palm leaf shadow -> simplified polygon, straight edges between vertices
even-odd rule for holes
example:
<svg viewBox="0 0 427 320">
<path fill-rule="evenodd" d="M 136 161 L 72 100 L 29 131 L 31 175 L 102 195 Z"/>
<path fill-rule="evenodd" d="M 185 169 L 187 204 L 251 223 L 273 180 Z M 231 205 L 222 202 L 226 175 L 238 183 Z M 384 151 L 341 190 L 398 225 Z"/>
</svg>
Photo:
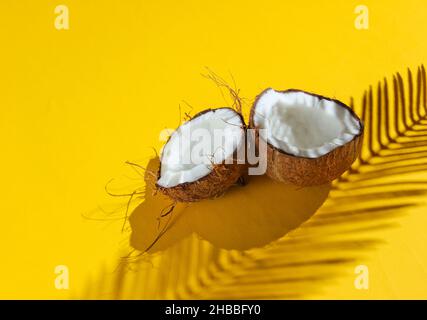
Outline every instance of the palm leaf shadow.
<svg viewBox="0 0 427 320">
<path fill-rule="evenodd" d="M 253 267 L 245 268 L 243 277 L 250 280 L 251 286 L 245 286 L 244 294 L 238 289 L 246 282 L 239 278 L 234 281 L 227 287 L 202 297 L 218 297 L 272 298 L 277 297 L 277 289 L 298 296 L 303 296 L 312 290 L 317 291 L 320 287 L 303 285 L 298 287 L 287 285 L 286 281 L 273 275 L 268 271 L 274 271 L 278 265 L 270 265 L 273 257 L 277 258 L 281 252 L 280 262 L 288 262 L 279 269 L 284 273 L 305 274 L 296 282 L 305 283 L 321 282 L 336 276 L 333 266 L 354 262 L 365 249 L 373 248 L 382 242 L 380 237 L 375 236 L 375 230 L 396 226 L 396 222 L 394 218 L 416 206 L 424 204 L 427 187 L 426 180 L 419 177 L 419 173 L 427 171 L 427 141 L 424 136 L 427 131 L 426 74 L 424 66 L 417 68 L 416 87 L 414 89 L 412 72 L 407 69 L 407 87 L 400 73 L 396 73 L 392 78 L 392 91 L 386 78 L 377 85 L 375 98 L 372 86 L 364 93 L 360 107 L 356 109 L 352 98 L 351 107 L 360 113 L 365 124 L 365 141 L 362 153 L 349 171 L 334 183 L 328 200 L 315 216 L 293 233 L 277 243 L 276 249 L 270 249 L 271 254 L 252 252 Z M 275 284 L 275 290 L 265 293 L 263 286 L 266 273 Z M 302 259 L 300 254 L 296 259 L 293 253 L 302 251 L 309 257 L 315 252 L 316 259 Z M 301 265 L 310 268 L 289 271 L 289 265 L 295 266 L 295 259 Z M 365 239 L 355 239 L 352 235 L 368 232 L 372 235 Z M 309 277 L 314 275 L 318 276 L 317 281 Z"/>
<path fill-rule="evenodd" d="M 136 260 L 138 272 L 122 273 L 114 277 L 114 283 L 128 283 L 120 286 L 120 292 L 115 292 L 114 298 L 244 298 L 248 299 L 267 298 L 298 298 L 317 292 L 330 281 L 341 275 L 343 265 L 351 265 L 383 243 L 378 231 L 398 225 L 400 215 L 408 213 L 413 208 L 424 204 L 427 187 L 427 180 L 421 174 L 427 171 L 427 101 L 426 72 L 423 65 L 417 68 L 415 80 L 412 72 L 408 68 L 406 83 L 401 73 L 396 73 L 389 81 L 385 78 L 377 84 L 376 89 L 371 86 L 364 93 L 360 104 L 356 105 L 352 97 L 349 104 L 361 117 L 365 124 L 365 138 L 362 152 L 350 170 L 334 182 L 327 201 L 314 216 L 297 229 L 269 246 L 242 251 L 220 249 L 194 236 L 186 238 L 160 255 L 154 257 L 156 268 L 147 268 L 144 259 Z"/>
</svg>

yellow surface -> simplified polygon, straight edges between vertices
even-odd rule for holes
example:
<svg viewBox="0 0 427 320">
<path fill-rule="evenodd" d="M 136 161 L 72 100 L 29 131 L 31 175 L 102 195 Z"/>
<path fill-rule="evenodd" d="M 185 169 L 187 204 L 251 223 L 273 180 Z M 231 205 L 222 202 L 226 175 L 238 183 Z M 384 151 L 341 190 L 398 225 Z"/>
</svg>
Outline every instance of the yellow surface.
<svg viewBox="0 0 427 320">
<path fill-rule="evenodd" d="M 206 66 L 228 79 L 231 71 L 243 96 L 251 100 L 266 87 L 281 89 L 295 87 L 348 101 L 353 96 L 358 103 L 366 87 L 395 72 L 427 62 L 426 1 L 362 1 L 369 9 L 369 30 L 357 30 L 354 25 L 356 1 L 131 1 L 43 1 L 5 0 L 0 2 L 0 60 L 1 206 L 2 219 L 0 234 L 2 258 L 0 262 L 0 298 L 85 298 L 84 292 L 91 291 L 94 298 L 103 296 L 91 283 L 103 273 L 113 272 L 117 256 L 125 251 L 128 235 L 121 232 L 122 220 L 94 221 L 83 217 L 100 207 L 126 203 L 124 199 L 112 199 L 106 196 L 104 186 L 110 179 L 124 174 L 124 161 L 138 159 L 144 164 L 152 154 L 151 147 L 160 148 L 159 133 L 164 128 L 177 127 L 180 117 L 178 106 L 184 99 L 197 110 L 225 105 L 217 87 L 200 75 Z M 377 231 L 381 244 L 358 260 L 370 268 L 370 290 L 357 290 L 353 287 L 355 262 L 340 266 L 342 276 L 320 286 L 308 294 L 307 298 L 427 298 L 427 256 L 425 228 L 427 221 L 425 207 L 417 206 L 397 219 L 395 228 Z M 60 4 L 68 5 L 70 13 L 70 30 L 56 30 L 54 8 Z M 68 265 L 70 272 L 70 290 L 56 290 L 54 268 L 58 265 Z M 125 297 L 136 297 L 130 288 Z"/>
</svg>

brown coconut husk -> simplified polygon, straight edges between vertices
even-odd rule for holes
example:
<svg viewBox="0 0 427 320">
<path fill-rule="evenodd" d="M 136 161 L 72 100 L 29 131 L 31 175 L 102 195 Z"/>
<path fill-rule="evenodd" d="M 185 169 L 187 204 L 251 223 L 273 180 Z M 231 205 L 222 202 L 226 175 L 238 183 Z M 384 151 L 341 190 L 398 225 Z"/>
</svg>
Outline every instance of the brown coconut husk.
<svg viewBox="0 0 427 320">
<path fill-rule="evenodd" d="M 172 199 L 179 202 L 194 202 L 202 200 L 215 198 L 221 196 L 228 188 L 237 183 L 240 177 L 242 177 L 246 171 L 246 164 L 238 164 L 236 159 L 237 153 L 237 149 L 233 157 L 233 163 L 228 164 L 224 162 L 220 164 L 212 164 L 212 171 L 207 175 L 193 182 L 188 182 L 182 183 L 173 187 L 165 187 L 155 184 L 158 190 Z M 226 108 L 232 110 L 238 114 L 241 120 L 243 130 L 247 129 L 243 118 L 241 114 L 232 108 Z M 202 111 L 192 117 L 191 121 L 207 112 L 212 111 L 212 109 L 208 109 L 203 111 Z M 161 162 L 160 164 L 158 174 L 159 179 L 161 175 Z"/>
<path fill-rule="evenodd" d="M 234 164 L 221 164 L 213 165 L 212 170 L 209 174 L 193 182 L 182 183 L 174 187 L 167 188 L 159 186 L 157 186 L 160 191 L 178 202 L 192 202 L 219 197 L 230 187 L 235 184 L 244 173 L 245 169 L 244 165 L 232 163 Z"/>
<path fill-rule="evenodd" d="M 360 153 L 363 141 L 363 135 L 364 127 L 362 122 L 352 109 L 341 101 L 329 98 L 301 90 L 289 89 L 291 90 L 278 91 L 282 93 L 297 92 L 302 92 L 324 99 L 334 102 L 340 106 L 347 109 L 359 123 L 360 127 L 360 133 L 347 143 L 334 149 L 325 155 L 315 158 L 300 157 L 288 153 L 267 143 L 267 170 L 266 174 L 271 178 L 277 181 L 294 184 L 300 186 L 309 186 L 326 184 L 336 179 L 349 169 Z M 258 129 L 254 124 L 253 120 L 256 110 L 256 106 L 259 99 L 268 89 L 266 89 L 257 97 L 251 109 L 249 123 L 249 128 Z M 262 139 L 256 130 L 256 147 L 259 143 L 259 139 Z"/>
</svg>

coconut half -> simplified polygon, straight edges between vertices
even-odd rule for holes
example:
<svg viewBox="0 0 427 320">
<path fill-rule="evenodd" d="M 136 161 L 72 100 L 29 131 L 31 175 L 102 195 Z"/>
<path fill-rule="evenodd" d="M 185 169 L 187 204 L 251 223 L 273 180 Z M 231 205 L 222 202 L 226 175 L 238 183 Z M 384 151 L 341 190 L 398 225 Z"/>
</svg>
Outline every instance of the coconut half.
<svg viewBox="0 0 427 320">
<path fill-rule="evenodd" d="M 230 108 L 207 109 L 196 115 L 190 120 L 184 123 L 173 132 L 163 149 L 157 183 L 157 188 L 166 195 L 179 202 L 192 202 L 219 196 L 242 176 L 245 168 L 244 148 L 245 144 L 245 124 L 242 115 Z"/>
<path fill-rule="evenodd" d="M 293 89 L 280 92 L 270 88 L 262 92 L 257 98 L 251 110 L 249 127 L 257 129 L 258 144 L 262 140 L 267 143 L 267 175 L 273 179 L 302 186 L 319 185 L 330 182 L 338 177 L 348 170 L 357 157 L 361 149 L 363 137 L 363 124 L 351 108 L 339 101 L 308 92 Z"/>
</svg>

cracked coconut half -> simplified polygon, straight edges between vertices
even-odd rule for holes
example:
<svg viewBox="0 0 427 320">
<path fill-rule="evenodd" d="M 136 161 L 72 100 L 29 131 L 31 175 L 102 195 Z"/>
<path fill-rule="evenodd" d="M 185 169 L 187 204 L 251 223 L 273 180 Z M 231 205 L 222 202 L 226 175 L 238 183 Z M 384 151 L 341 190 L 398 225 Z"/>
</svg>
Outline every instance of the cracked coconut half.
<svg viewBox="0 0 427 320">
<path fill-rule="evenodd" d="M 311 93 L 298 90 L 275 91 L 274 89 L 267 89 L 258 96 L 251 110 L 249 127 L 257 129 L 257 141 L 267 142 L 267 175 L 273 179 L 302 186 L 319 185 L 327 183 L 337 178 L 350 168 L 360 152 L 363 138 L 363 124 L 351 108 L 339 101 Z"/>
<path fill-rule="evenodd" d="M 241 114 L 231 108 L 206 109 L 184 123 L 173 132 L 163 149 L 161 157 L 161 161 L 156 185 L 159 190 L 171 198 L 179 202 L 191 202 L 213 198 L 222 195 L 226 189 L 237 182 L 244 172 L 245 166 L 244 148 L 245 144 L 245 124 Z"/>
</svg>

